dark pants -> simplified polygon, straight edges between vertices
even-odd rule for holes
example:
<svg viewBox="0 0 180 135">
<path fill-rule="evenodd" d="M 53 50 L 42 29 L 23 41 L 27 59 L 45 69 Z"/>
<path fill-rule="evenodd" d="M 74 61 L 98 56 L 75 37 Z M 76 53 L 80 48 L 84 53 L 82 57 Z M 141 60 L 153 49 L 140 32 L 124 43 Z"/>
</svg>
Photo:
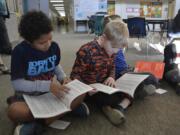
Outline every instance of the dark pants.
<svg viewBox="0 0 180 135">
<path fill-rule="evenodd" d="M 176 68 L 171 70 L 170 70 L 166 72 L 164 76 L 166 81 L 173 87 L 178 95 L 180 95 L 180 83 L 179 85 L 180 81 L 180 72 L 178 68 Z"/>
<path fill-rule="evenodd" d="M 85 101 L 88 102 L 92 103 L 100 107 L 107 105 L 112 106 L 114 106 L 120 103 L 123 99 L 128 98 L 132 103 L 133 99 L 128 95 L 123 93 L 117 93 L 110 95 L 103 93 L 99 92 L 97 93 L 92 96 L 87 96 Z M 135 93 L 134 94 L 134 99 L 139 98 L 139 96 L 143 89 L 144 85 L 148 85 L 151 84 L 155 86 L 156 88 L 158 84 L 158 82 L 157 78 L 153 75 L 149 73 L 134 73 L 134 72 L 131 74 L 147 74 L 150 76 L 142 82 L 137 88 Z"/>
<path fill-rule="evenodd" d="M 11 47 L 11 43 L 10 43 L 6 27 L 4 18 L 0 16 L 0 54 L 11 54 L 12 48 Z"/>
<path fill-rule="evenodd" d="M 174 69 L 173 69 L 165 73 L 165 78 L 167 82 L 173 85 L 175 84 L 175 85 L 179 83 L 180 83 L 180 72 L 178 68 Z"/>
<path fill-rule="evenodd" d="M 101 92 L 99 92 L 91 96 L 87 96 L 85 100 L 86 102 L 99 106 L 97 107 L 108 106 L 106 105 L 111 106 L 115 106 L 120 103 L 123 99 L 127 98 L 131 100 L 133 99 L 129 97 L 131 96 L 129 96 L 123 93 L 117 93 L 109 95 Z"/>
</svg>

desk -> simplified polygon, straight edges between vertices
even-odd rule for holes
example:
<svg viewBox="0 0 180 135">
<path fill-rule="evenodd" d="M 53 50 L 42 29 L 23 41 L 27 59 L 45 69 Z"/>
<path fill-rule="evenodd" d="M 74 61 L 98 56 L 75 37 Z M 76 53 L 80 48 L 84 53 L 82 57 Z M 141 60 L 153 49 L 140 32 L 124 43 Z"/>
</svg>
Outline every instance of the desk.
<svg viewBox="0 0 180 135">
<path fill-rule="evenodd" d="M 168 20 L 166 19 L 146 19 L 148 30 L 149 31 L 150 31 L 149 24 L 152 24 L 153 26 L 152 32 L 159 32 L 161 37 L 161 40 L 165 31 L 166 33 L 168 30 Z M 158 24 L 160 28 L 160 31 L 156 31 L 155 29 L 155 25 L 157 25 Z"/>
<path fill-rule="evenodd" d="M 146 20 L 146 24 L 148 28 L 149 32 L 150 30 L 149 24 L 152 24 L 153 26 L 153 30 L 151 31 L 155 32 L 155 26 L 156 24 L 160 25 L 160 27 L 161 31 L 166 28 L 167 29 L 165 26 L 167 26 L 168 20 L 169 19 L 157 19 L 151 18 L 147 18 Z M 127 19 L 123 19 L 124 22 L 127 23 Z"/>
<path fill-rule="evenodd" d="M 147 24 L 148 28 L 148 30 L 150 30 L 149 25 L 150 24 L 154 25 L 153 26 L 153 31 L 152 29 L 153 33 L 155 30 L 155 26 L 157 23 L 160 27 L 160 32 L 161 32 L 166 29 L 166 28 L 168 21 L 167 19 L 146 19 Z"/>
<path fill-rule="evenodd" d="M 75 20 L 74 25 L 74 31 L 76 32 L 87 32 L 88 30 L 88 20 Z M 84 31 L 82 30 L 78 30 L 79 25 L 80 26 L 83 28 L 84 27 L 85 28 Z"/>
</svg>

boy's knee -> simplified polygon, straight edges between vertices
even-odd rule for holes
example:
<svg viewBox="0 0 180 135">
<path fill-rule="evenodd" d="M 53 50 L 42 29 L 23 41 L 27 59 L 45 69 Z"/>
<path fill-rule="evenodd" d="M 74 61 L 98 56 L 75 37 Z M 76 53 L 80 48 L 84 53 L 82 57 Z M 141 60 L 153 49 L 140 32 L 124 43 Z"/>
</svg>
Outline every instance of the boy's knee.
<svg viewBox="0 0 180 135">
<path fill-rule="evenodd" d="M 10 119 L 14 122 L 18 122 L 22 121 L 23 117 L 25 117 L 29 115 L 31 115 L 30 109 L 24 104 L 26 103 L 15 103 L 11 104 L 8 108 L 8 110 L 7 114 L 9 118 Z"/>
<path fill-rule="evenodd" d="M 14 104 L 13 104 L 9 106 L 8 109 L 7 114 L 10 120 L 14 121 L 15 123 L 15 116 L 16 118 L 15 114 L 16 116 L 16 110 L 17 110 Z"/>
<path fill-rule="evenodd" d="M 79 106 L 84 100 L 86 96 L 86 94 L 84 94 L 82 95 L 77 98 L 72 102 L 71 107 L 72 110 Z"/>
</svg>

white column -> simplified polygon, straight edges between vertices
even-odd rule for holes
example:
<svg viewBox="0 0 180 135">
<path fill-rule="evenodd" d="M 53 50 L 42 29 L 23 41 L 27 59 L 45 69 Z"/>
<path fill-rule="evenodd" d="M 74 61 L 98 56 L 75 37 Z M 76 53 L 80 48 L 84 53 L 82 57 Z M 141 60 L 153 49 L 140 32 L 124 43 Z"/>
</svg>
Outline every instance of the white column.
<svg viewBox="0 0 180 135">
<path fill-rule="evenodd" d="M 40 10 L 44 12 L 48 17 L 49 15 L 49 0 L 40 0 Z"/>
<path fill-rule="evenodd" d="M 28 0 L 28 11 L 35 10 L 39 10 L 43 12 L 48 16 L 49 16 L 49 0 Z"/>
<path fill-rule="evenodd" d="M 174 18 L 178 12 L 178 11 L 180 8 L 180 0 L 176 0 L 175 3 L 174 14 Z"/>
</svg>

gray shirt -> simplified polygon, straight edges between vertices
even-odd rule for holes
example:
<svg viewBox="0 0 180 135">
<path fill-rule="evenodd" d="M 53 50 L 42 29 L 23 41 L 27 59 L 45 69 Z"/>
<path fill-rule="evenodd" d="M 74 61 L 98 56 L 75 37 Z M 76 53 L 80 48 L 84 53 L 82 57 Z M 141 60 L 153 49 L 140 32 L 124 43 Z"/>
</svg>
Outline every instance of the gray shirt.
<svg viewBox="0 0 180 135">
<path fill-rule="evenodd" d="M 38 92 L 49 92 L 50 90 L 50 85 L 51 81 L 50 80 L 46 81 L 42 80 L 38 80 L 34 81 L 26 80 L 23 78 L 14 80 L 11 82 L 13 87 L 16 90 L 14 91 L 21 92 L 25 92 L 29 93 Z M 66 75 L 63 70 L 61 66 L 59 65 L 60 66 L 56 66 L 55 70 L 55 74 L 56 76 L 58 81 L 62 81 L 66 76 Z"/>
</svg>

